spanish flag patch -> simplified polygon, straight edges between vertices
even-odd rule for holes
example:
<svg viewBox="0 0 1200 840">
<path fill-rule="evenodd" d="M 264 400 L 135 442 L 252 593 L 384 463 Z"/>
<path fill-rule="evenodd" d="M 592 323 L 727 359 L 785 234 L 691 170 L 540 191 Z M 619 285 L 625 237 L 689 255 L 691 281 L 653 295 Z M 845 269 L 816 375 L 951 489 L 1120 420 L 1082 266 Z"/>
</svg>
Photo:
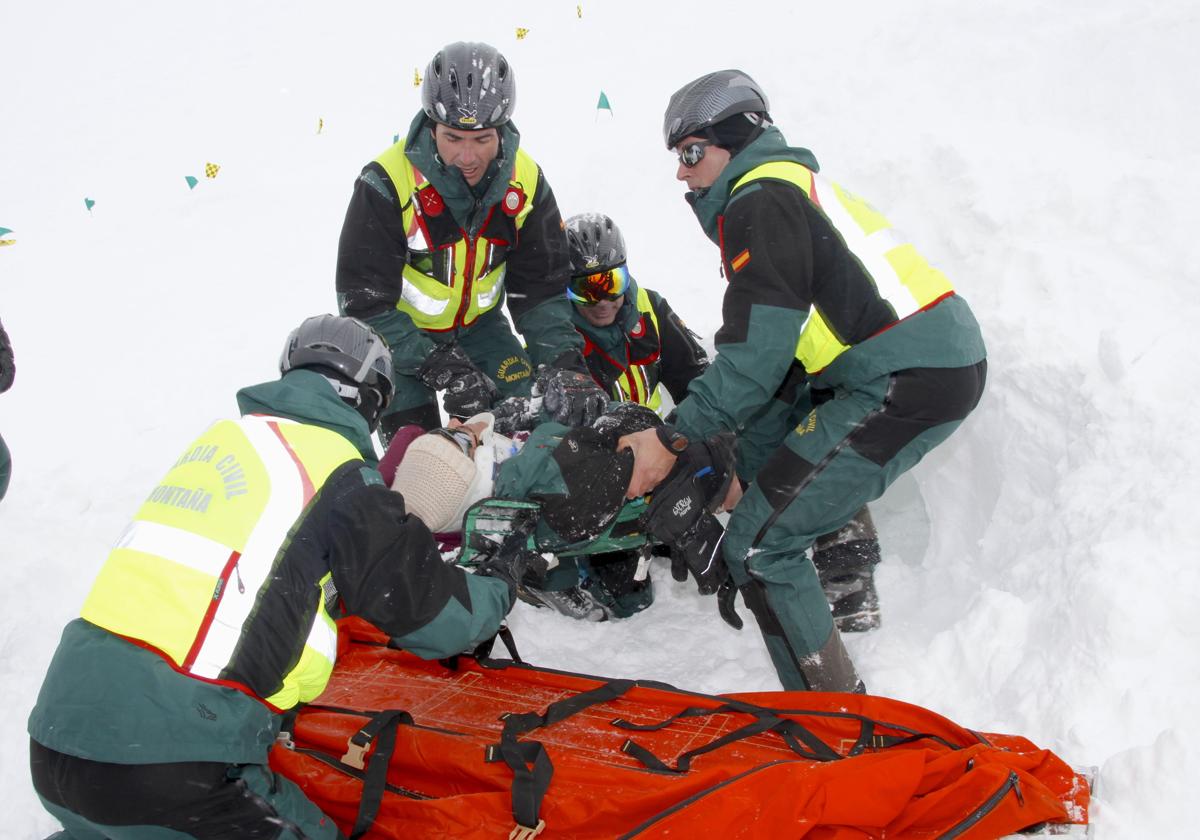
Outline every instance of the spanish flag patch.
<svg viewBox="0 0 1200 840">
<path fill-rule="evenodd" d="M 749 249 L 745 249 L 731 260 L 730 264 L 733 271 L 736 272 L 740 271 L 750 260 L 750 254 Z"/>
</svg>

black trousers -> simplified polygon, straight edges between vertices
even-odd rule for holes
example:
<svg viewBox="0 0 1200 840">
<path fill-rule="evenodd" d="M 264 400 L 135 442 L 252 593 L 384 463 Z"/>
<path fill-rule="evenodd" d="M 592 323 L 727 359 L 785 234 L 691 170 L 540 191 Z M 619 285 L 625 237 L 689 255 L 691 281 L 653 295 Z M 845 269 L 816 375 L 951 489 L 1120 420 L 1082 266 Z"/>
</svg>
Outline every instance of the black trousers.
<svg viewBox="0 0 1200 840">
<path fill-rule="evenodd" d="M 293 816 L 306 823 L 324 816 L 292 784 L 273 775 L 266 766 L 193 762 L 130 765 L 93 761 L 53 751 L 30 739 L 30 762 L 33 786 L 45 803 L 55 806 L 84 821 L 76 830 L 87 830 L 90 836 L 105 836 L 105 828 L 129 827 L 136 837 L 136 827 L 165 827 L 199 839 L 238 838 L 269 840 L 282 837 L 297 838 L 340 837 L 332 823 L 306 831 Z M 290 815 L 288 804 L 300 805 L 300 811 Z M 63 817 L 68 833 L 73 829 Z"/>
</svg>

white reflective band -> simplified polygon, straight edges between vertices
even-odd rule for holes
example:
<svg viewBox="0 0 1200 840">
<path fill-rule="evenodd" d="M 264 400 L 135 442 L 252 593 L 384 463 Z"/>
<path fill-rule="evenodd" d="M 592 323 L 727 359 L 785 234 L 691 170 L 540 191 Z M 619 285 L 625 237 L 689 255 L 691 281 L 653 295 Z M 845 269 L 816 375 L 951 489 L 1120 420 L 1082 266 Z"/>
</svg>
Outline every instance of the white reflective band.
<svg viewBox="0 0 1200 840">
<path fill-rule="evenodd" d="M 336 626 L 330 627 L 323 618 L 319 609 L 310 628 L 305 644 L 331 662 L 337 661 L 337 631 Z"/>
<path fill-rule="evenodd" d="M 494 286 L 489 291 L 477 293 L 477 305 L 480 310 L 485 310 L 491 307 L 495 304 L 504 288 L 504 275 L 505 271 L 502 266 Z"/>
<path fill-rule="evenodd" d="M 431 248 L 425 236 L 423 228 L 414 218 L 413 223 L 414 231 L 409 235 L 407 241 L 409 252 L 429 252 Z"/>
<path fill-rule="evenodd" d="M 191 669 L 198 676 L 215 679 L 230 661 L 240 638 L 242 627 L 255 603 L 258 591 L 270 574 L 276 556 L 290 528 L 294 525 L 306 502 L 301 468 L 271 425 L 292 426 L 293 421 L 267 416 L 243 417 L 239 425 L 263 463 L 271 482 L 267 505 L 247 540 L 242 554 L 225 584 L 217 610 Z"/>
<path fill-rule="evenodd" d="M 896 316 L 901 319 L 917 311 L 920 307 L 912 293 L 903 283 L 886 257 L 886 253 L 903 243 L 896 232 L 890 226 L 867 236 L 842 202 L 833 183 L 819 175 L 813 175 L 822 210 L 841 234 L 847 246 L 866 269 L 875 283 L 878 294 L 889 302 L 896 312 Z"/>
<path fill-rule="evenodd" d="M 442 314 L 449 304 L 449 299 L 439 300 L 426 295 L 412 282 L 405 278 L 402 287 L 401 296 L 405 303 L 424 315 L 435 316 Z"/>
<path fill-rule="evenodd" d="M 178 528 L 144 520 L 134 520 L 119 537 L 114 547 L 128 549 L 170 560 L 199 572 L 215 577 L 219 576 L 234 550 L 229 547 L 203 536 Z"/>
</svg>

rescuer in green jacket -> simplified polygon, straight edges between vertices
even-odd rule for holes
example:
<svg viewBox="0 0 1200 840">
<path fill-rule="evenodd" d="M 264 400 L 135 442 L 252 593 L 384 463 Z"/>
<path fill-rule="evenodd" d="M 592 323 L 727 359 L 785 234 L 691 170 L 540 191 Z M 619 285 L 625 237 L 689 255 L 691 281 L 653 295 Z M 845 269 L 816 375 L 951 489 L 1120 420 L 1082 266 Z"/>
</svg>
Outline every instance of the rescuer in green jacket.
<svg viewBox="0 0 1200 840">
<path fill-rule="evenodd" d="M 441 49 L 429 63 L 422 81 L 422 111 L 413 119 L 407 136 L 365 167 L 355 185 L 340 239 L 336 280 L 340 311 L 367 321 L 385 337 L 394 353 L 396 396 L 380 424 L 384 444 L 399 427 L 414 423 L 428 429 L 441 425 L 435 393 L 441 391 L 448 416 L 464 418 L 489 409 L 496 399 L 529 395 L 536 376 L 540 392 L 555 391 L 553 419 L 571 425 L 588 425 L 604 410 L 605 395 L 589 383 L 581 354 L 582 342 L 570 323 L 570 308 L 564 296 L 569 267 L 561 216 L 553 193 L 540 167 L 520 146 L 521 136 L 511 119 L 516 100 L 515 73 L 502 54 L 487 44 L 458 42 Z M 523 347 L 500 306 L 504 301 L 527 345 Z"/>
<path fill-rule="evenodd" d="M 719 246 L 726 285 L 714 360 L 678 406 L 673 429 L 646 430 L 622 439 L 636 456 L 629 497 L 643 493 L 665 474 L 689 443 L 723 430 L 738 435 L 738 474 L 748 487 L 730 518 L 721 553 L 761 631 L 784 688 L 851 691 L 862 685 L 833 622 L 808 550 L 819 536 L 836 531 L 957 428 L 981 398 L 986 371 L 985 350 L 978 324 L 964 299 L 871 205 L 822 176 L 812 152 L 789 146 L 770 120 L 767 96 L 753 79 L 736 69 L 702 75 L 672 95 L 664 119 L 664 144 L 679 155 L 677 177 L 689 186 L 688 200 L 706 234 Z"/>
<path fill-rule="evenodd" d="M 369 437 L 391 396 L 392 359 L 383 340 L 367 326 L 352 318 L 324 315 L 308 319 L 289 337 L 280 362 L 282 379 L 242 389 L 237 396 L 242 418 L 218 421 L 187 446 L 117 540 L 77 618 L 66 626 L 29 720 L 32 784 L 48 811 L 63 823 L 66 837 L 135 840 L 152 836 L 338 838 L 337 827 L 290 782 L 271 773 L 266 761 L 286 711 L 321 694 L 337 657 L 336 617 L 344 612 L 362 616 L 389 634 L 395 644 L 430 659 L 467 651 L 494 634 L 511 605 L 530 557 L 487 558 L 475 576 L 443 562 L 426 526 L 406 511 L 403 497 L 383 485 Z"/>
</svg>

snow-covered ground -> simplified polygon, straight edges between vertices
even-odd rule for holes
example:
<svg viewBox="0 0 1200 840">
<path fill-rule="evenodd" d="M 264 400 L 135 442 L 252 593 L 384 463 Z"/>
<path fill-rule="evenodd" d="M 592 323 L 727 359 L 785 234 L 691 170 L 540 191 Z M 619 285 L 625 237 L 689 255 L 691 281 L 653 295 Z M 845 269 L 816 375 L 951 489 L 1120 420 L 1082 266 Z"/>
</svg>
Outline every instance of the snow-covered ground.
<svg viewBox="0 0 1200 840">
<path fill-rule="evenodd" d="M 989 392 L 962 431 L 880 499 L 875 511 L 886 545 L 880 577 L 885 627 L 848 644 L 872 691 L 926 705 L 974 728 L 1023 733 L 1075 763 L 1101 767 L 1096 817 L 1100 838 L 1194 837 L 1187 802 L 1200 762 L 1197 606 L 1200 382 L 1188 334 L 1200 315 L 1200 144 L 1196 114 L 1200 83 L 1189 55 L 1200 35 L 1200 15 L 1194 2 L 866 0 L 848 4 L 567 2 L 415 3 L 14 2 L 0 6 L 0 223 L 17 243 L 0 249 L 0 315 L 14 342 L 19 370 L 14 390 L 0 398 L 0 429 L 14 453 L 14 482 L 0 508 L 0 708 L 0 786 L 8 803 L 5 836 L 40 839 L 56 826 L 40 809 L 27 778 L 25 722 L 61 626 L 76 613 L 109 544 L 185 442 L 212 418 L 233 412 L 236 387 L 272 377 L 282 337 L 307 314 L 334 309 L 333 268 L 342 215 L 357 170 L 405 130 L 420 101 L 412 76 L 441 44 L 465 38 L 500 45 L 516 69 L 523 143 L 543 165 L 565 214 L 594 209 L 614 215 L 628 239 L 635 276 L 661 292 L 708 341 L 720 321 L 717 255 L 683 202 L 673 159 L 660 145 L 661 112 L 671 91 L 704 71 L 735 66 L 749 71 L 771 94 L 773 115 L 792 143 L 813 148 L 828 175 L 871 199 L 951 277 L 983 323 L 990 353 Z M 652 677 L 711 692 L 779 687 L 755 629 L 734 632 L 716 618 L 715 605 L 655 568 L 656 605 L 630 622 L 582 626 L 519 604 L 511 622 L 525 657 L 539 664 L 621 676 Z M 603 90 L 613 113 L 594 109 Z"/>
</svg>

